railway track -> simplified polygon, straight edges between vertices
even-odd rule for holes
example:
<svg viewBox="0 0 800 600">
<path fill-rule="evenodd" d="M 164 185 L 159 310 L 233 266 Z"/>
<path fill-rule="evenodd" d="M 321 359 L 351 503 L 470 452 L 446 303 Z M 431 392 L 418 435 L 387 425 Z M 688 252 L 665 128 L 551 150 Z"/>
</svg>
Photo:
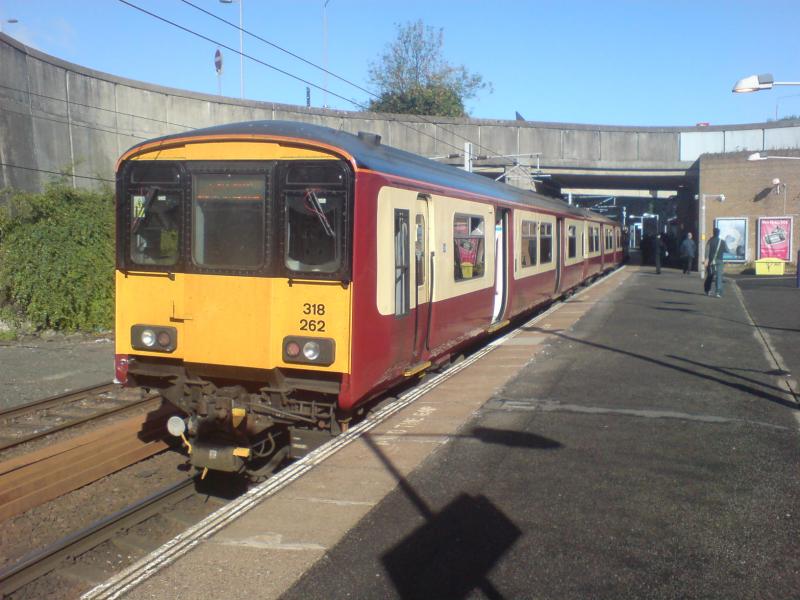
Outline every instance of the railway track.
<svg viewBox="0 0 800 600">
<path fill-rule="evenodd" d="M 12 449 L 59 432 L 128 411 L 137 411 L 133 416 L 116 419 L 112 424 L 101 424 L 79 435 L 56 441 L 8 458 L 0 464 L 0 522 L 156 454 L 168 448 L 164 423 L 175 411 L 169 407 L 163 407 L 157 394 L 144 394 L 139 390 L 126 390 L 112 383 L 106 383 L 5 410 L 0 413 L 0 451 Z"/>
<path fill-rule="evenodd" d="M 177 537 L 164 531 L 163 524 L 143 529 L 141 523 L 161 517 L 173 507 L 193 496 L 203 498 L 192 486 L 192 480 L 187 479 L 61 540 L 53 545 L 24 557 L 17 563 L 0 571 L 0 596 L 10 595 L 14 598 L 37 598 L 40 592 L 58 581 L 41 579 L 55 576 L 68 577 L 73 581 L 82 577 L 81 591 L 86 591 L 90 584 L 103 580 L 110 573 L 92 574 L 92 565 L 100 563 L 119 572 L 138 559 L 129 555 L 125 564 L 107 565 L 108 561 L 85 559 L 107 542 L 119 548 L 139 547 L 139 557 L 148 554 L 147 546 L 159 545 L 168 540 L 176 541 L 175 556 L 181 555 L 192 544 L 193 537 Z M 176 519 L 182 526 L 182 530 L 199 528 L 200 534 L 223 526 L 231 516 L 245 511 L 257 502 L 257 497 L 249 498 L 253 492 L 258 492 L 257 496 L 267 496 L 287 485 L 305 471 L 357 437 L 362 429 L 369 430 L 425 393 L 430 387 L 438 385 L 438 381 L 429 381 L 413 387 L 399 399 L 379 409 L 377 414 L 331 442 L 311 455 L 291 465 L 264 484 L 260 485 L 244 498 L 238 498 L 242 493 L 232 495 L 233 502 L 218 501 L 202 516 L 196 516 L 193 522 L 185 517 Z M 477 360 L 494 346 L 493 341 L 452 371 L 456 372 Z M 453 375 L 447 371 L 433 379 L 446 379 Z M 161 535 L 161 542 L 156 534 L 141 533 L 156 530 Z M 227 504 L 224 509 L 209 516 L 214 510 Z M 143 536 L 150 540 L 149 544 L 142 543 Z M 498 339 L 509 334 L 498 334 Z"/>
<path fill-rule="evenodd" d="M 84 580 L 83 588 L 88 588 L 98 577 L 97 569 L 91 568 L 92 558 L 87 555 L 107 542 L 115 543 L 130 555 L 132 547 L 140 548 L 140 555 L 166 541 L 172 533 L 160 523 L 144 524 L 155 517 L 167 515 L 183 502 L 193 497 L 204 498 L 195 488 L 195 479 L 188 478 L 172 485 L 44 548 L 27 555 L 14 564 L 0 571 L 0 597 L 16 596 L 26 598 L 39 597 L 41 589 L 33 589 L 26 591 L 22 589 L 54 573 L 61 578 Z M 197 522 L 226 501 L 212 502 L 207 510 L 188 517 L 186 512 L 179 512 L 180 516 L 176 518 L 180 525 L 179 529 L 186 528 L 194 518 Z M 53 589 L 51 583 L 42 583 L 40 587 Z M 137 534 L 129 533 L 132 528 L 137 528 Z"/>
<path fill-rule="evenodd" d="M 136 407 L 145 406 L 150 403 L 154 408 L 158 406 L 155 394 L 147 396 L 126 390 L 116 384 L 109 382 L 54 396 L 15 407 L 0 410 L 0 452 L 91 421 L 99 419 Z"/>
</svg>

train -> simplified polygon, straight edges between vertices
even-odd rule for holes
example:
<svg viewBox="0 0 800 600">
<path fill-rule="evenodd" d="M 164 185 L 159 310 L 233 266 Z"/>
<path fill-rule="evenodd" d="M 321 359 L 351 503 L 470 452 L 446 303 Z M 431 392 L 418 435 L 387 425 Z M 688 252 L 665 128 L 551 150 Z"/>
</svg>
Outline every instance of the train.
<svg viewBox="0 0 800 600">
<path fill-rule="evenodd" d="M 382 144 L 378 134 L 354 134 L 306 123 L 255 120 L 169 135 L 137 144 L 122 155 L 116 165 L 116 381 L 155 391 L 183 414 L 170 420 L 170 431 L 182 440 L 196 469 L 255 474 L 272 468 L 287 456 L 298 457 L 341 432 L 377 397 L 453 360 L 464 348 L 618 265 L 624 260 L 620 224 L 590 211 Z"/>
</svg>

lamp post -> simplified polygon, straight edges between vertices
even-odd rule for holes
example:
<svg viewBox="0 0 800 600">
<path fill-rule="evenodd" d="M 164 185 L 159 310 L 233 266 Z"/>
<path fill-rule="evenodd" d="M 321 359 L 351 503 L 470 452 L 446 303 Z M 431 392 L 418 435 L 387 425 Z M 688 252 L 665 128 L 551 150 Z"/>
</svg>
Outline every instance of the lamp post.
<svg viewBox="0 0 800 600">
<path fill-rule="evenodd" d="M 238 1 L 239 7 L 239 28 L 240 46 L 239 50 L 240 60 L 240 97 L 244 100 L 244 69 L 243 38 L 243 0 L 218 0 L 224 4 L 231 4 Z"/>
<path fill-rule="evenodd" d="M 705 277 L 704 269 L 702 267 L 705 261 L 705 253 L 706 231 L 705 223 L 706 217 L 706 198 L 715 198 L 722 202 L 724 202 L 726 198 L 724 194 L 701 194 L 699 198 L 700 203 L 699 208 L 699 238 L 697 246 L 698 246 L 698 270 L 701 278 Z"/>
<path fill-rule="evenodd" d="M 737 81 L 732 90 L 735 93 L 747 93 L 771 89 L 775 86 L 779 85 L 796 86 L 800 85 L 800 82 L 776 82 L 771 74 L 761 74 L 748 76 Z M 756 152 L 748 157 L 748 161 L 773 159 L 794 160 L 800 160 L 800 157 L 792 157 L 764 156 L 760 152 Z M 797 264 L 797 287 L 800 288 L 800 249 L 798 249 Z M 787 191 L 784 183 L 784 213 L 786 212 L 785 208 Z M 777 118 L 777 102 L 776 104 L 776 120 Z"/>
<path fill-rule="evenodd" d="M 781 101 L 789 98 L 793 98 L 800 97 L 800 94 L 791 94 L 793 95 L 788 95 L 780 97 L 776 100 L 775 111 L 775 121 L 779 120 L 778 119 L 778 115 L 779 105 Z"/>
<path fill-rule="evenodd" d="M 328 28 L 327 7 L 330 1 L 331 0 L 323 0 L 323 60 L 324 72 L 323 95 L 323 104 L 322 108 L 327 108 L 328 68 Z"/>
</svg>

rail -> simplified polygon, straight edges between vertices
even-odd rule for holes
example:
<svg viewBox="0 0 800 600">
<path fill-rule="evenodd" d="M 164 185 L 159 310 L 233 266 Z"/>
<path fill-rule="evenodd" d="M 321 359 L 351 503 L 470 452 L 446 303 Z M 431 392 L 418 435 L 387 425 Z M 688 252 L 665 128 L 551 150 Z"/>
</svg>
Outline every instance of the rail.
<svg viewBox="0 0 800 600">
<path fill-rule="evenodd" d="M 155 402 L 157 394 L 150 394 L 138 399 L 122 401 L 118 399 L 111 400 L 116 405 L 93 411 L 87 408 L 81 409 L 89 414 L 77 417 L 66 417 L 64 421 L 56 424 L 51 424 L 44 423 L 45 427 L 31 433 L 11 436 L 0 434 L 0 445 L 0 452 L 47 436 L 55 433 L 135 407 Z M 32 415 L 68 405 L 107 393 L 123 389 L 118 385 L 111 383 L 105 383 L 98 385 L 92 386 L 32 402 L 19 406 L 0 410 L 0 419 L 6 428 L 14 428 L 15 422 L 26 415 Z"/>
<path fill-rule="evenodd" d="M 5 597 L 13 592 L 58 568 L 62 561 L 82 554 L 113 538 L 117 532 L 128 529 L 159 513 L 166 506 L 171 506 L 195 493 L 193 487 L 194 479 L 189 478 L 170 486 L 101 520 L 79 531 L 67 536 L 47 547 L 27 555 L 11 566 L 0 570 L 0 597 Z"/>
</svg>

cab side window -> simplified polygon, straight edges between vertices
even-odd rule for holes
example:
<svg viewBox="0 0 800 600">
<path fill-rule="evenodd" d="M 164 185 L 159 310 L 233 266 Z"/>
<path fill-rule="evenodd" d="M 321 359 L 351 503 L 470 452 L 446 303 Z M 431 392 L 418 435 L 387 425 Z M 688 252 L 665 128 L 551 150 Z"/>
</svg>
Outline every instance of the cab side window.
<svg viewBox="0 0 800 600">
<path fill-rule="evenodd" d="M 345 240 L 345 219 L 346 201 L 345 172 L 339 161 L 315 161 L 314 163 L 300 162 L 288 165 L 284 187 L 284 261 L 286 268 L 293 272 L 333 273 L 342 269 Z"/>
</svg>

